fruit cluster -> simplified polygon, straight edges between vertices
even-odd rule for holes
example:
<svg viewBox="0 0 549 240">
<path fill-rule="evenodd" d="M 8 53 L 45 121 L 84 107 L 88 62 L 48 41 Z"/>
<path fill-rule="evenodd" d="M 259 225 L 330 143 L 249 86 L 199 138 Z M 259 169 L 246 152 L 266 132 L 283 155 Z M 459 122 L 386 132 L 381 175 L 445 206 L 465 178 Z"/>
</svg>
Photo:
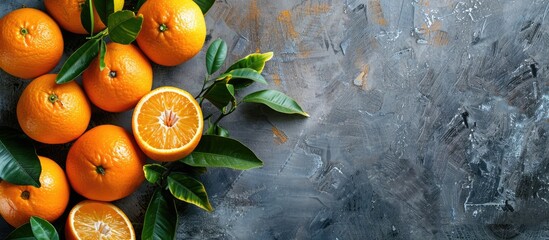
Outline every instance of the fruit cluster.
<svg viewBox="0 0 549 240">
<path fill-rule="evenodd" d="M 59 63 L 63 54 L 64 42 L 61 29 L 78 34 L 88 33 L 80 20 L 82 8 L 80 0 L 43 0 L 47 12 L 36 9 L 23 8 L 12 11 L 0 19 L 0 69 L 16 77 L 24 79 L 34 79 L 22 92 L 17 105 L 17 119 L 23 132 L 36 141 L 48 144 L 60 144 L 73 142 L 68 154 L 65 171 L 53 160 L 40 156 L 42 171 L 40 178 L 41 188 L 15 185 L 3 180 L 0 184 L 0 214 L 11 226 L 18 227 L 29 222 L 32 216 L 37 216 L 49 221 L 54 221 L 64 213 L 68 203 L 70 188 L 89 200 L 77 204 L 70 212 L 66 223 L 65 234 L 68 239 L 74 239 L 110 237 L 135 238 L 132 225 L 122 211 L 108 202 L 126 197 L 135 191 L 145 179 L 143 169 L 147 157 L 159 161 L 176 161 L 191 153 L 200 141 L 204 126 L 201 107 L 194 97 L 184 90 L 173 87 L 162 87 L 152 90 L 153 80 L 153 70 L 149 61 L 166 66 L 174 66 L 189 60 L 201 51 L 205 41 L 206 27 L 204 16 L 199 6 L 191 0 L 148 0 L 140 8 L 138 14 L 143 17 L 142 27 L 136 40 L 137 45 L 109 42 L 106 46 L 104 56 L 95 58 L 82 75 L 82 88 L 76 81 L 60 84 L 56 83 L 56 74 L 50 73 Z M 132 134 L 120 126 L 102 125 L 88 129 L 92 113 L 91 104 L 109 112 L 121 112 L 133 109 Z M 94 8 L 94 32 L 104 31 L 107 24 L 103 22 Z M 124 5 L 124 0 L 114 0 L 115 11 L 121 10 Z"/>
</svg>

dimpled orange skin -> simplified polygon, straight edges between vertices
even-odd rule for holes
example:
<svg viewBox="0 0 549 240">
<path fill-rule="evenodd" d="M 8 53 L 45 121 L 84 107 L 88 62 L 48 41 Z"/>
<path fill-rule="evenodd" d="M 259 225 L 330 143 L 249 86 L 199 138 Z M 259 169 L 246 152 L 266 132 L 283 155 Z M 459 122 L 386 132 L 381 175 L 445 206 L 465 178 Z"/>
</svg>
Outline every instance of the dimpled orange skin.
<svg viewBox="0 0 549 240">
<path fill-rule="evenodd" d="M 82 9 L 81 5 L 87 0 L 44 0 L 44 4 L 48 12 L 59 24 L 62 28 L 70 32 L 78 34 L 86 34 L 88 33 L 82 25 L 80 16 Z M 99 16 L 97 12 L 94 7 L 94 32 L 98 32 L 106 28 L 105 24 L 101 21 Z M 122 9 L 124 2 L 122 1 L 115 1 L 115 9 L 120 10 Z"/>
<path fill-rule="evenodd" d="M 39 10 L 30 8 L 22 8 L 13 11 L 4 16 L 0 21 L 0 68 L 14 76 L 25 79 L 31 79 L 49 72 L 56 66 L 62 57 L 64 45 L 62 34 L 60 29 L 53 19 L 43 12 Z"/>
<path fill-rule="evenodd" d="M 69 200 L 70 189 L 65 174 L 62 169 L 57 163 L 50 159 L 45 157 L 39 156 L 42 170 L 40 178 L 41 187 L 37 188 L 32 186 L 24 186 L 14 185 L 4 181 L 0 182 L 0 213 L 4 219 L 11 225 L 16 228 L 28 222 L 31 216 L 38 216 L 51 222 L 60 217 L 64 212 Z M 24 199 L 22 196 L 24 191 L 28 191 L 28 198 Z"/>
<path fill-rule="evenodd" d="M 206 35 L 206 23 L 203 15 L 198 5 L 193 0 L 147 0 L 138 11 L 144 18 L 142 29 L 137 38 L 137 42 L 145 54 L 155 63 L 166 66 L 174 66 L 182 63 L 190 59 L 200 52 L 204 44 Z"/>
<path fill-rule="evenodd" d="M 66 167 L 67 176 L 73 189 L 80 194 L 88 199 L 102 201 L 113 201 L 126 197 L 135 191 L 144 180 L 144 174 L 142 168 L 145 162 L 146 157 L 139 149 L 130 133 L 120 127 L 112 125 L 100 125 L 90 130 L 84 134 L 72 145 L 67 156 Z"/>
<path fill-rule="evenodd" d="M 144 95 L 151 91 L 153 80 L 153 72 L 150 64 L 147 59 L 135 45 L 126 45 L 115 43 L 108 43 L 104 60 L 106 65 L 102 72 L 100 71 L 98 58 L 94 59 L 93 61 L 83 74 L 83 87 L 92 103 L 104 110 L 111 112 L 120 112 L 132 109 Z"/>
<path fill-rule="evenodd" d="M 91 108 L 84 92 L 75 81 L 63 84 L 55 84 L 56 74 L 47 74 L 33 80 L 25 89 L 20 96 L 16 109 L 18 121 L 22 129 L 28 136 L 37 141 L 49 144 L 60 144 L 69 142 L 79 137 L 87 129 L 91 116 Z"/>
</svg>

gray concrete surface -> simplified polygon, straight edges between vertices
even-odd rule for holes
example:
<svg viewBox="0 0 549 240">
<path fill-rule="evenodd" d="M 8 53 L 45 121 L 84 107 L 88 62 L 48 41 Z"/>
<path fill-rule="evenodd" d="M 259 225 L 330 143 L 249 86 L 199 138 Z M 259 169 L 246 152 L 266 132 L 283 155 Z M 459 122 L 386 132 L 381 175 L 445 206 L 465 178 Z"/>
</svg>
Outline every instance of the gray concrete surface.
<svg viewBox="0 0 549 240">
<path fill-rule="evenodd" d="M 548 155 L 549 106 L 548 81 L 549 1 L 453 0 L 301 0 L 297 1 L 239 0 L 219 0 L 207 15 L 209 39 L 223 38 L 228 44 L 232 61 L 254 51 L 275 51 L 275 56 L 264 71 L 269 87 L 282 91 L 295 98 L 311 116 L 307 119 L 293 116 L 288 117 L 256 105 L 243 105 L 237 113 L 221 122 L 232 135 L 253 149 L 266 165 L 262 168 L 244 172 L 212 168 L 203 178 L 215 211 L 210 213 L 181 204 L 178 239 L 543 239 L 549 238 L 549 159 Z M 171 68 L 154 66 L 154 86 L 173 85 L 198 93 L 204 71 L 204 51 L 190 62 Z M 28 83 L 0 72 L 0 124 L 18 127 L 15 112 L 17 97 Z M 114 203 L 126 211 L 139 230 L 150 189 L 144 185 L 138 192 L 128 198 Z M 130 112 L 111 114 L 95 109 L 91 125 L 111 123 L 129 128 Z M 38 151 L 52 157 L 62 164 L 69 145 L 55 146 L 38 145 Z M 42 2 L 18 0 L 0 2 L 0 15 L 25 5 L 43 9 Z M 82 42 L 68 33 L 66 55 Z M 2 221 L 0 237 L 12 230 Z M 255 85 L 249 92 L 264 87 Z"/>
</svg>

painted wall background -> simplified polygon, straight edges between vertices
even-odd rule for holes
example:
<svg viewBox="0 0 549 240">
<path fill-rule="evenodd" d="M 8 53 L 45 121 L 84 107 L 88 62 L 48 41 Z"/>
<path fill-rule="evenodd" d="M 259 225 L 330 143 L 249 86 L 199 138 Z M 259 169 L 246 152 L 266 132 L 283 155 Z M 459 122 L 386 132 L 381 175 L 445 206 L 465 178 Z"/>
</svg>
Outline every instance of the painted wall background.
<svg viewBox="0 0 549 240">
<path fill-rule="evenodd" d="M 222 123 L 234 137 L 253 149 L 266 164 L 263 168 L 243 172 L 213 168 L 202 178 L 215 211 L 210 213 L 180 204 L 179 239 L 488 239 L 536 239 L 549 237 L 549 159 L 548 155 L 549 105 L 548 83 L 549 71 L 549 2 L 540 0 L 521 1 L 469 0 L 310 0 L 288 1 L 250 0 L 218 0 L 207 16 L 208 46 L 212 39 L 223 38 L 229 45 L 228 63 L 253 52 L 276 52 L 263 72 L 271 88 L 282 91 L 296 99 L 312 117 L 307 118 L 283 116 L 259 105 L 245 105 Z M 204 52 L 181 66 L 167 68 L 154 65 L 154 86 L 171 85 L 196 93 L 200 90 L 204 69 Z M 28 83 L 0 72 L 0 124 L 18 128 L 15 111 L 18 96 Z M 134 195 L 116 202 L 134 222 L 141 222 L 151 189 L 144 185 Z M 96 108 L 90 126 L 107 123 L 120 125 L 129 130 L 131 113 L 110 114 Z M 63 165 L 68 145 L 38 145 L 38 152 L 51 157 Z M 42 1 L 34 0 L 0 1 L 0 16 L 23 5 L 44 9 Z M 68 38 L 64 59 L 82 43 L 81 37 L 65 33 Z M 12 229 L 0 219 L 0 238 Z M 255 85 L 249 92 L 263 88 Z"/>
</svg>

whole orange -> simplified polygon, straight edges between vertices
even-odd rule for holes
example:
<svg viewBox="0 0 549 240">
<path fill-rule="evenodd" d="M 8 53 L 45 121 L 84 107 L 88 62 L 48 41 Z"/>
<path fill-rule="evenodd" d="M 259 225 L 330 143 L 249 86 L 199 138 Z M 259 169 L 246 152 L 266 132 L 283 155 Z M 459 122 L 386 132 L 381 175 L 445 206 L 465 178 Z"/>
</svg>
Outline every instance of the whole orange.
<svg viewBox="0 0 549 240">
<path fill-rule="evenodd" d="M 69 181 L 74 190 L 88 199 L 102 201 L 113 201 L 126 197 L 135 191 L 144 180 L 143 166 L 145 161 L 145 155 L 140 151 L 133 138 L 128 132 L 121 127 L 110 125 L 100 125 L 83 134 L 71 147 L 68 154 L 66 162 L 66 170 Z"/>
<path fill-rule="evenodd" d="M 111 112 L 120 112 L 128 110 L 134 107 L 141 98 L 151 90 L 153 79 L 153 73 L 152 68 L 148 60 L 135 45 L 126 45 L 115 43 L 108 43 L 104 60 L 105 66 L 102 72 L 99 67 L 99 60 L 97 57 L 83 73 L 83 87 L 92 103 L 104 110 Z"/>
<path fill-rule="evenodd" d="M 84 2 L 88 0 L 44 0 L 44 4 L 47 10 L 50 14 L 59 24 L 62 28 L 70 32 L 80 34 L 86 34 L 87 32 L 83 26 L 80 17 Z M 94 32 L 100 31 L 106 28 L 105 24 L 101 20 L 95 8 L 94 9 Z M 121 10 L 123 8 L 124 2 L 123 0 L 115 0 L 115 11 Z"/>
<path fill-rule="evenodd" d="M 193 0 L 148 0 L 140 7 L 139 14 L 143 15 L 144 19 L 141 31 L 137 38 L 137 42 L 145 54 L 155 63 L 166 66 L 174 66 L 182 63 L 190 59 L 200 52 L 204 44 L 206 35 L 206 22 L 199 6 Z"/>
<path fill-rule="evenodd" d="M 64 44 L 61 31 L 53 19 L 43 12 L 39 10 L 30 8 L 23 8 L 12 11 L 0 19 L 0 68 L 12 75 L 20 78 L 29 79 L 34 78 L 49 72 L 57 65 L 63 54 Z"/>
<path fill-rule="evenodd" d="M 83 90 L 75 81 L 63 84 L 55 84 L 56 74 L 47 74 L 33 80 L 25 89 L 20 96 L 16 109 L 18 121 L 22 129 L 28 136 L 37 141 L 49 144 L 60 144 L 69 142 L 79 137 L 87 129 L 91 116 L 91 108 Z"/>
<path fill-rule="evenodd" d="M 68 203 L 69 199 L 70 189 L 65 174 L 62 169 L 57 163 L 50 159 L 45 157 L 39 156 L 39 158 L 42 170 L 39 178 L 41 185 L 39 188 L 28 186 L 14 185 L 5 181 L 0 182 L 0 213 L 7 222 L 14 227 L 18 227 L 28 222 L 31 216 L 37 216 L 50 221 L 54 221 L 62 215 Z"/>
</svg>

